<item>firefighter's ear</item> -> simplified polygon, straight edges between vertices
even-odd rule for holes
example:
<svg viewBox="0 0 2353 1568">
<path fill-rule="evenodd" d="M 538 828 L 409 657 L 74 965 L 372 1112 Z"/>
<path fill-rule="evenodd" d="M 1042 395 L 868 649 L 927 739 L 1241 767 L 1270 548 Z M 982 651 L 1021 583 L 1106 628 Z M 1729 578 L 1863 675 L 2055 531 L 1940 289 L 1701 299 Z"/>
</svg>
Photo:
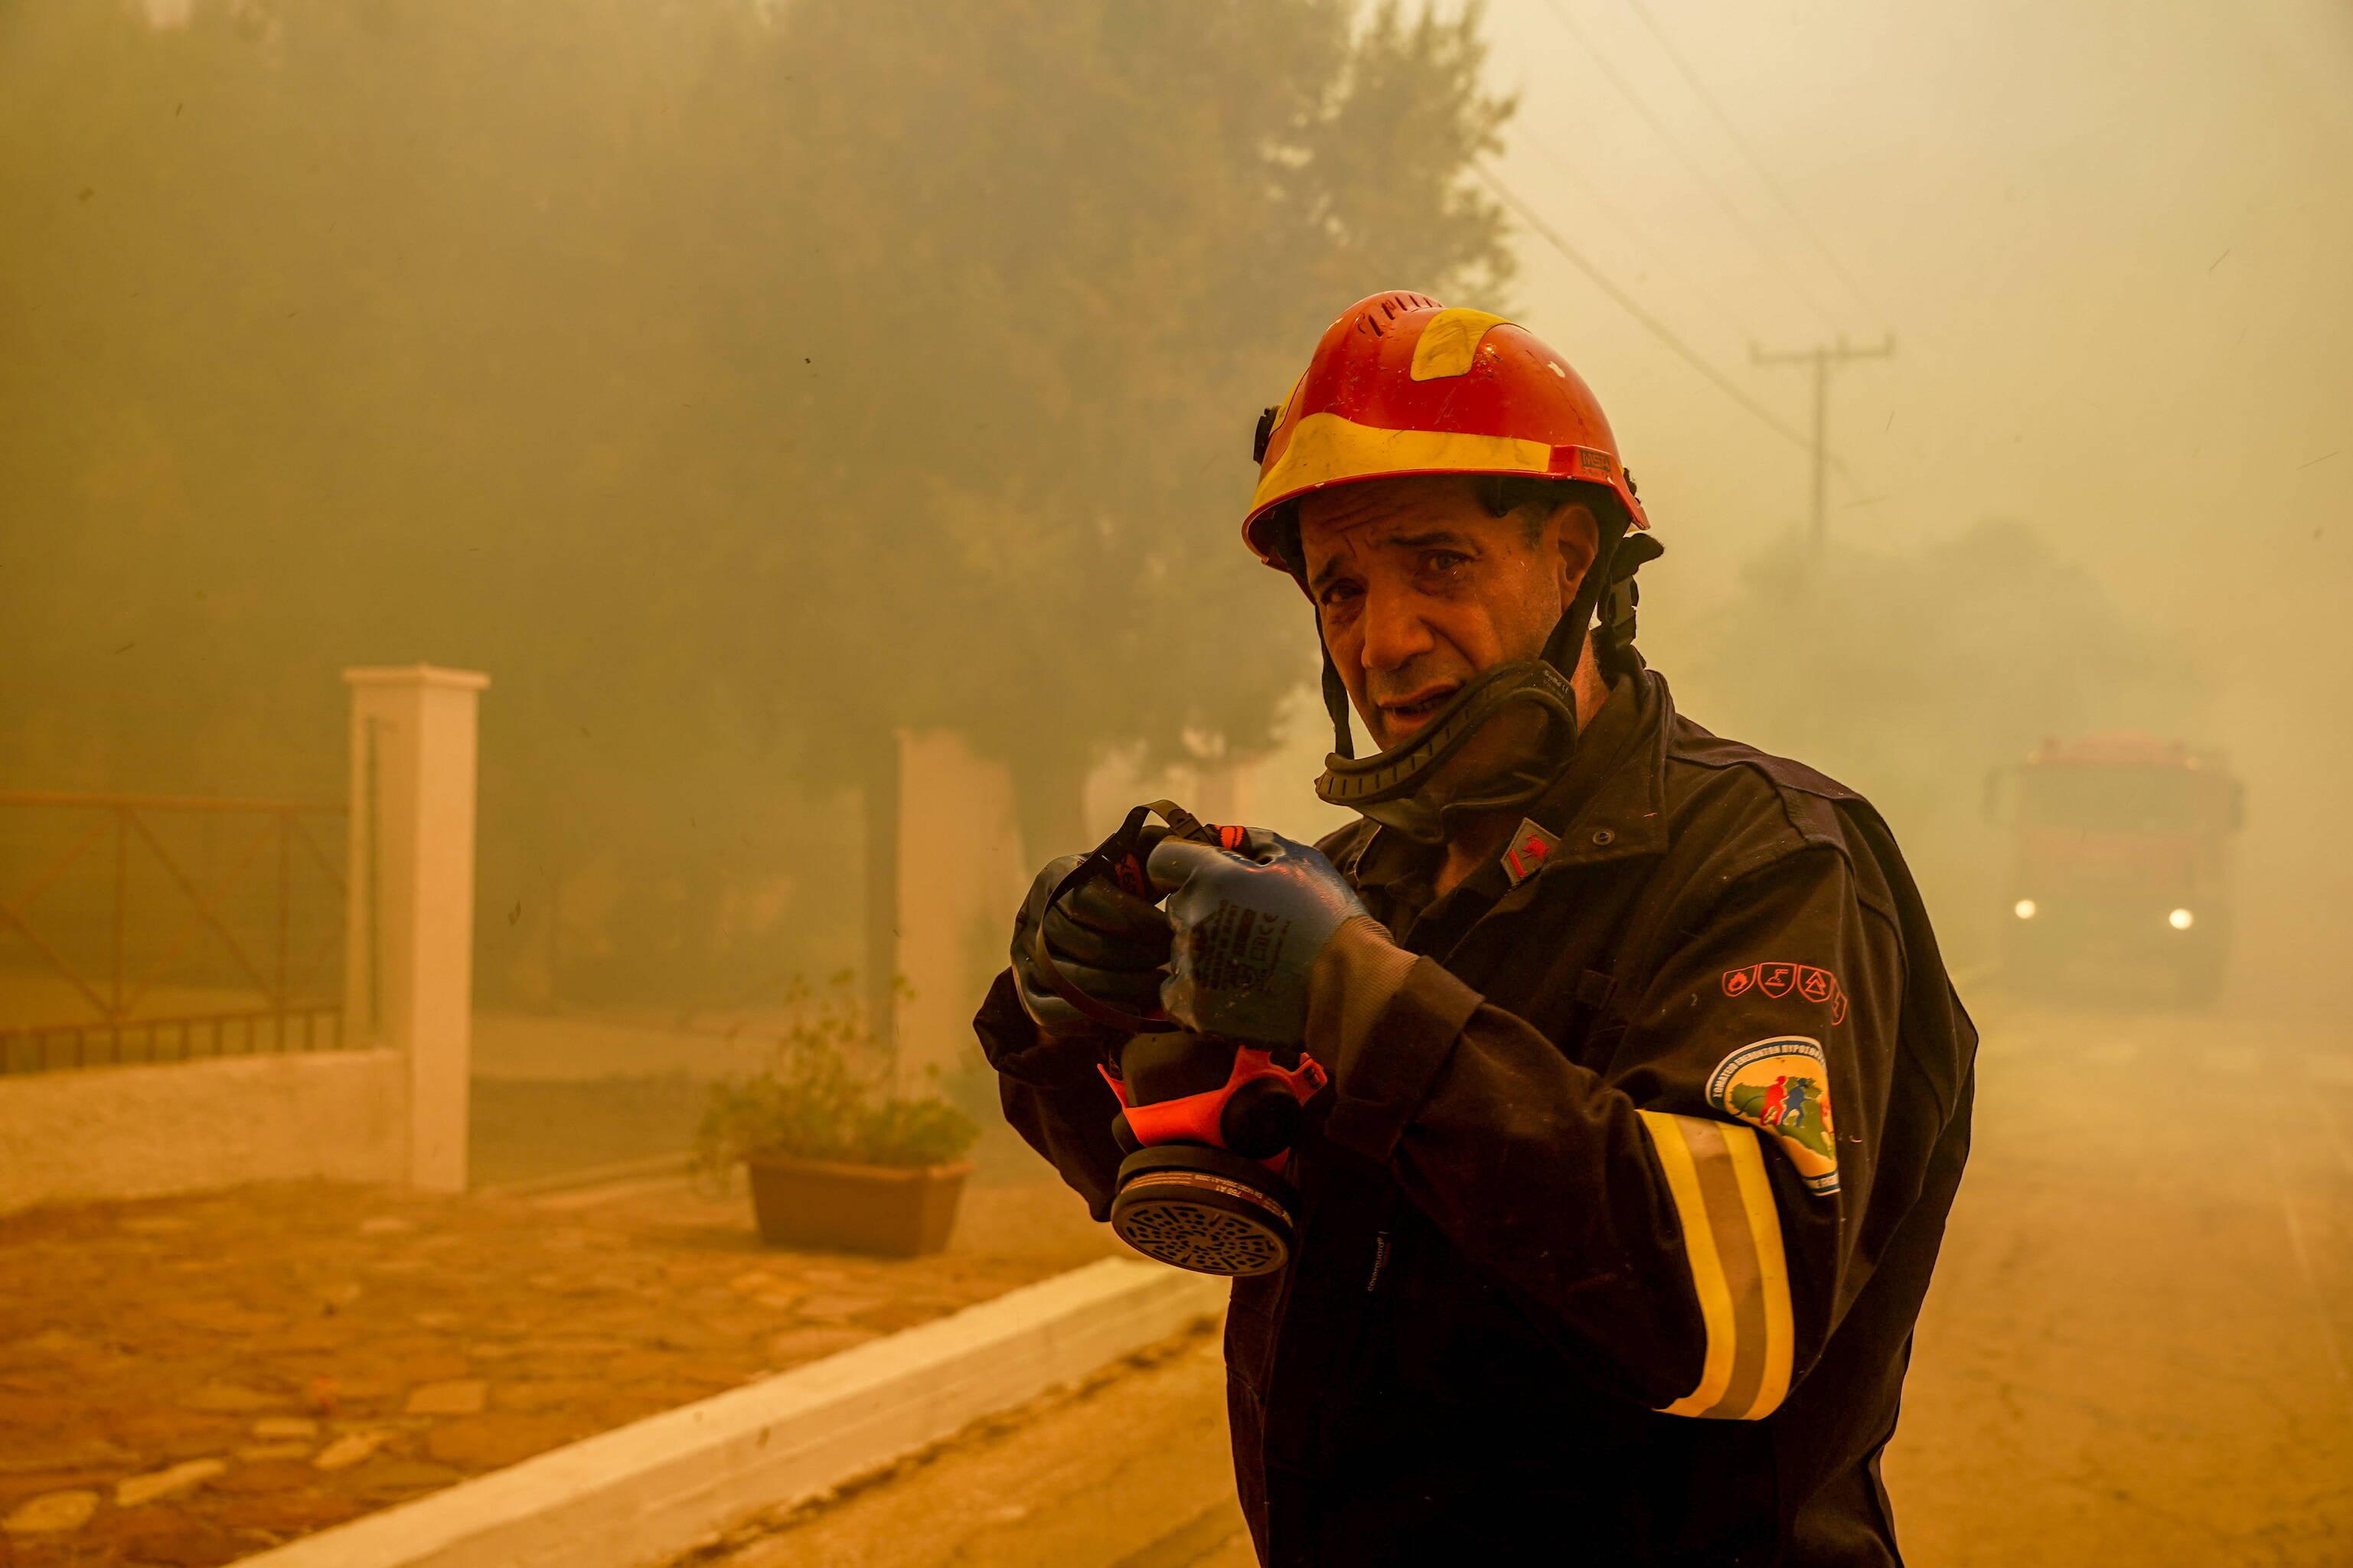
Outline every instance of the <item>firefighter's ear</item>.
<svg viewBox="0 0 2353 1568">
<path fill-rule="evenodd" d="M 1599 522 L 1591 510 L 1581 501 L 1569 500 L 1557 506 L 1546 530 L 1558 554 L 1560 590 L 1564 605 L 1572 602 L 1599 552 Z"/>
</svg>

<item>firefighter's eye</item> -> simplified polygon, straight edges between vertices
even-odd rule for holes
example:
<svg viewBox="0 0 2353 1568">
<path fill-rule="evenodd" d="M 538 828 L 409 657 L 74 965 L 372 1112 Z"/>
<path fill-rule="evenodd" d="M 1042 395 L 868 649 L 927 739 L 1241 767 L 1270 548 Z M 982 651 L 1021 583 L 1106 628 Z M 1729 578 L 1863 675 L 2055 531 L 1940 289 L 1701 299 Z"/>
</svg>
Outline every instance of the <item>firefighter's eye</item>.
<svg viewBox="0 0 2353 1568">
<path fill-rule="evenodd" d="M 1422 570 L 1427 574 L 1438 576 L 1451 575 L 1471 562 L 1471 558 L 1467 553 L 1458 551 L 1440 549 L 1426 551 L 1422 556 Z"/>
<path fill-rule="evenodd" d="M 1352 581 L 1343 579 L 1328 584 L 1322 592 L 1319 603 L 1326 608 L 1340 607 L 1362 596 L 1362 586 Z"/>
</svg>

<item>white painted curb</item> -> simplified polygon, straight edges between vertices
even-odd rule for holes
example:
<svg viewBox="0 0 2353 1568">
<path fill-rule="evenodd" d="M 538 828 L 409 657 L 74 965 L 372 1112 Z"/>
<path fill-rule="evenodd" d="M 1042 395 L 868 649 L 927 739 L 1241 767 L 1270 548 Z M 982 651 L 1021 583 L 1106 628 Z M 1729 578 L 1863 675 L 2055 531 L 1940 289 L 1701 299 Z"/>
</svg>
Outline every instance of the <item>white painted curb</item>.
<svg viewBox="0 0 2353 1568">
<path fill-rule="evenodd" d="M 244 1560 L 245 1568 L 645 1568 L 756 1513 L 801 1501 L 949 1436 L 977 1418 L 1021 1404 L 1055 1384 L 1071 1383 L 1224 1307 L 1226 1281 L 1137 1260 L 1113 1258 L 1014 1291 L 948 1317 L 536 1457 L 515 1466 Z"/>
</svg>

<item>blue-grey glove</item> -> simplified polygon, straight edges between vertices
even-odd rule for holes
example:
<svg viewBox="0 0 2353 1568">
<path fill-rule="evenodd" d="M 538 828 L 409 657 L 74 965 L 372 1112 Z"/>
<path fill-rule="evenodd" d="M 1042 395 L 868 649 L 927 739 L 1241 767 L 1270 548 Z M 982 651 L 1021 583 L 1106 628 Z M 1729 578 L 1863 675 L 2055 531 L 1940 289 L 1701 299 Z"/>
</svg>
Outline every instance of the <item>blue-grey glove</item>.
<svg viewBox="0 0 2353 1568">
<path fill-rule="evenodd" d="M 1164 906 L 1175 934 L 1170 971 L 1159 994 L 1168 1014 L 1190 1030 L 1259 1045 L 1283 1046 L 1301 1043 L 1306 1025 L 1311 970 L 1340 929 L 1350 921 L 1371 919 L 1355 892 L 1319 851 L 1264 830 L 1250 829 L 1240 853 L 1171 837 L 1153 849 L 1145 868 L 1156 886 L 1171 889 Z"/>
<path fill-rule="evenodd" d="M 1170 921 L 1157 908 L 1103 878 L 1090 879 L 1049 907 L 1050 893 L 1079 864 L 1081 856 L 1068 856 L 1052 861 L 1039 874 L 1015 920 L 1010 963 L 1023 1007 L 1046 1037 L 1060 1039 L 1093 1039 L 1106 1033 L 1048 985 L 1037 968 L 1034 934 L 1042 920 L 1050 955 L 1065 979 L 1088 995 L 1132 1014 L 1150 1014 L 1158 996 L 1171 947 Z"/>
</svg>

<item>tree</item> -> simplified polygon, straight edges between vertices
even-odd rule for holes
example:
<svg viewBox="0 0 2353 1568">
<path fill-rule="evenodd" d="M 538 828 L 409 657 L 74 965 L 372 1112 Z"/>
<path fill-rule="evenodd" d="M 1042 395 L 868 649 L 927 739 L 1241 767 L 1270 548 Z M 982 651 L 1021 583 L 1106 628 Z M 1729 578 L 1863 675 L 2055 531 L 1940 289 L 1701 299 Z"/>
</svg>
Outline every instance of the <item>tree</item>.
<svg viewBox="0 0 2353 1568">
<path fill-rule="evenodd" d="M 1304 616 L 1234 539 L 1250 474 L 1246 437 L 1260 407 L 1279 398 L 1322 325 L 1352 298 L 1395 284 L 1493 299 L 1512 268 L 1498 210 L 1467 181 L 1511 109 L 1481 91 L 1477 10 L 1451 21 L 1312 0 L 1134 5 L 1126 0 L 805 0 L 786 13 L 777 48 L 746 66 L 779 105 L 772 132 L 781 174 L 737 201 L 732 290 L 714 296 L 712 324 L 740 346 L 751 400 L 772 407 L 805 460 L 795 534 L 742 582 L 756 601 L 802 597 L 798 647 L 746 648 L 743 668 L 773 672 L 781 658 L 846 658 L 860 673 L 828 727 L 952 726 L 1014 766 L 1032 857 L 1074 845 L 1082 780 L 1109 748 L 1140 742 L 1159 759 L 1265 747 L 1277 703 L 1314 670 Z"/>
<path fill-rule="evenodd" d="M 1266 742 L 1275 702 L 1314 673 L 1303 609 L 1235 543 L 1248 431 L 1337 308 L 1377 287 L 1463 288 L 1489 304 L 1510 278 L 1499 215 L 1463 178 L 1510 109 L 1479 91 L 1479 23 L 1316 0 L 720 0 L 652 8 L 621 0 L 196 0 L 192 7 L 15 7 L 0 14 L 0 740 L 11 784 L 272 794 L 335 787 L 339 665 L 432 658 L 491 670 L 482 752 L 480 976 L 494 994 L 541 952 L 580 952 L 579 979 L 619 994 L 708 993 L 760 954 L 806 951 L 813 970 L 855 955 L 839 874 L 857 856 L 839 807 L 895 726 L 954 725 L 1020 772 L 1026 827 L 1039 845 L 1070 844 L 1085 767 L 1111 747 L 1245 752 Z M 553 889 L 596 872 L 595 931 L 554 932 Z"/>
</svg>

